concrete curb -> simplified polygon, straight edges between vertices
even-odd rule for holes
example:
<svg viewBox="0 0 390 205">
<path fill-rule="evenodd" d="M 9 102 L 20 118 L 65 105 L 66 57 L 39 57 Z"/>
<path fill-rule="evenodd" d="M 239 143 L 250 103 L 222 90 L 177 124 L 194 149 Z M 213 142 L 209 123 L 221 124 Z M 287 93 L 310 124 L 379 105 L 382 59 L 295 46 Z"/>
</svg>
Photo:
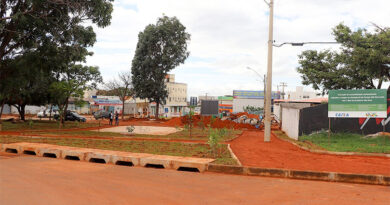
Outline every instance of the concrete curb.
<svg viewBox="0 0 390 205">
<path fill-rule="evenodd" d="M 234 153 L 230 146 L 230 144 L 227 144 L 227 147 L 229 151 L 231 156 L 232 156 L 232 158 L 236 160 L 237 163 L 241 166 L 242 166 L 242 164 L 239 160 L 238 158 Z"/>
<path fill-rule="evenodd" d="M 278 138 L 279 139 L 292 144 L 303 150 L 308 151 L 312 153 L 323 154 L 335 155 L 350 156 L 360 156 L 379 157 L 385 157 L 390 158 L 390 154 L 374 153 L 367 153 L 349 152 L 336 152 L 330 151 L 316 150 L 312 150 L 308 148 L 301 146 L 298 144 L 292 141 L 284 139 L 279 137 L 275 134 L 273 132 L 274 137 Z"/>
<path fill-rule="evenodd" d="M 353 174 L 343 173 L 328 172 L 306 171 L 296 170 L 263 168 L 253 167 L 235 166 L 225 165 L 209 164 L 208 167 L 207 172 L 211 172 L 229 174 L 243 175 L 252 176 L 261 176 L 282 178 L 312 180 L 324 181 L 335 182 L 354 183 L 375 185 L 379 185 L 390 186 L 390 176 L 378 175 Z"/>
<path fill-rule="evenodd" d="M 35 155 L 41 157 L 62 158 L 62 159 L 82 161 L 107 164 L 134 166 L 155 167 L 162 167 L 166 169 L 185 170 L 204 172 L 207 168 L 208 164 L 214 161 L 214 159 L 173 156 L 148 154 L 144 153 L 135 153 L 118 151 L 73 147 L 39 143 L 28 143 L 20 142 L 22 143 L 0 144 L 0 151 L 18 154 L 24 154 Z"/>
</svg>

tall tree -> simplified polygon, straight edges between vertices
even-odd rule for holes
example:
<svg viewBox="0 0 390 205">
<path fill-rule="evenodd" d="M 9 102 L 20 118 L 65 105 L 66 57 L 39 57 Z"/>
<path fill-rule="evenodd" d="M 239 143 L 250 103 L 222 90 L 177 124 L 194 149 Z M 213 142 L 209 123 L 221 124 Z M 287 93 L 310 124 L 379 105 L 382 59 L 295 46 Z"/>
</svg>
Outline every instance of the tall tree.
<svg viewBox="0 0 390 205">
<path fill-rule="evenodd" d="M 297 70 L 301 75 L 303 85 L 312 85 L 315 90 L 322 90 L 323 95 L 332 89 L 370 89 L 381 88 L 384 82 L 390 81 L 390 28 L 382 28 L 374 24 L 376 28 L 372 34 L 365 29 L 358 29 L 354 32 L 347 26 L 340 24 L 333 29 L 333 34 L 337 42 L 341 44 L 341 52 L 326 50 L 322 51 L 308 50 L 299 55 L 299 66 Z"/>
<path fill-rule="evenodd" d="M 165 103 L 168 95 L 164 81 L 167 73 L 185 61 L 189 55 L 187 48 L 187 44 L 190 39 L 190 34 L 186 32 L 186 28 L 180 22 L 176 17 L 168 17 L 164 15 L 163 17 L 159 18 L 156 24 L 151 24 L 146 27 L 143 32 L 140 32 L 138 36 L 138 41 L 134 57 L 132 63 L 132 81 L 136 95 L 142 99 L 149 99 L 149 101 L 156 103 L 156 119 L 159 115 L 159 108 L 160 104 Z"/>
<path fill-rule="evenodd" d="M 129 72 L 121 72 L 123 73 L 119 73 L 118 76 L 119 80 L 115 79 L 114 79 L 106 84 L 106 86 L 112 94 L 119 97 L 122 102 L 122 121 L 124 118 L 124 113 L 125 101 L 126 101 L 128 97 L 132 96 L 134 93 L 132 88 L 131 73 Z"/>
</svg>

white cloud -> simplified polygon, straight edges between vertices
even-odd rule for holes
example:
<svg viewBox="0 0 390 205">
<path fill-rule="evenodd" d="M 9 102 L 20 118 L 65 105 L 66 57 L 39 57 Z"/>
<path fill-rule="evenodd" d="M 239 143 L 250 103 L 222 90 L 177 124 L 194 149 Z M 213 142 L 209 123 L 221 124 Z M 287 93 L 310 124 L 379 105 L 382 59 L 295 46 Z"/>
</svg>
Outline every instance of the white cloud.
<svg viewBox="0 0 390 205">
<path fill-rule="evenodd" d="M 138 33 L 144 29 L 146 25 L 153 23 L 164 13 L 169 16 L 176 16 L 187 28 L 192 37 L 189 46 L 191 57 L 185 63 L 174 70 L 177 81 L 188 83 L 189 95 L 199 95 L 207 92 L 211 95 L 218 95 L 231 94 L 233 89 L 257 89 L 262 88 L 261 83 L 253 72 L 246 69 L 248 65 L 262 74 L 266 73 L 267 62 L 268 16 L 268 6 L 261 0 L 247 0 L 243 1 L 231 0 L 215 0 L 211 1 L 197 0 L 116 0 L 114 4 L 114 11 L 111 26 L 104 28 L 95 28 L 98 40 L 93 49 L 95 55 L 87 59 L 89 64 L 99 66 L 105 80 L 109 80 L 120 71 L 130 70 L 131 64 L 138 38 Z M 353 28 L 362 27 L 372 29 L 370 22 L 389 27 L 388 19 L 390 19 L 390 0 L 275 0 L 274 40 L 279 43 L 289 41 L 333 41 L 332 28 L 341 22 Z M 288 45 L 278 48 L 274 48 L 273 73 L 273 88 L 276 89 L 276 83 L 287 82 L 289 86 L 286 90 L 293 90 L 301 82 L 300 75 L 296 72 L 297 62 L 297 57 L 303 50 L 312 49 L 338 48 L 333 45 L 310 45 L 302 47 L 292 47 Z"/>
</svg>

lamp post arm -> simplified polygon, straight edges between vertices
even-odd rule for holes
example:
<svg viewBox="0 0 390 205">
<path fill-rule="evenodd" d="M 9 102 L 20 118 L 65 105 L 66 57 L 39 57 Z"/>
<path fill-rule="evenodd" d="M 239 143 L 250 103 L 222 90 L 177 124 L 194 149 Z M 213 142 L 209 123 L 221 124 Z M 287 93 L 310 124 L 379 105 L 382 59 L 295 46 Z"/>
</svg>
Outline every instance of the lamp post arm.
<svg viewBox="0 0 390 205">
<path fill-rule="evenodd" d="M 283 42 L 285 43 L 277 44 L 273 44 L 274 47 L 282 47 L 284 45 L 289 44 L 293 46 L 302 46 L 306 44 L 341 44 L 338 42 Z"/>
</svg>

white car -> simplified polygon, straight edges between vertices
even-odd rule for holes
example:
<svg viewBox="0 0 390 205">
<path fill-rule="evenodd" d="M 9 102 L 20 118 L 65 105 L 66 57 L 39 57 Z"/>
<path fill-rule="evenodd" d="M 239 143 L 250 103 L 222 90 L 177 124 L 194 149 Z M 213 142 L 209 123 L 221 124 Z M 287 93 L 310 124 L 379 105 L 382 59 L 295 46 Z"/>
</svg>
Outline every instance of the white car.
<svg viewBox="0 0 390 205">
<path fill-rule="evenodd" d="M 41 118 L 45 118 L 50 116 L 50 109 L 46 109 L 46 110 L 41 111 L 37 113 L 37 117 Z M 52 110 L 52 115 L 51 113 L 52 118 L 55 114 L 58 114 L 58 111 L 56 110 Z"/>
</svg>

